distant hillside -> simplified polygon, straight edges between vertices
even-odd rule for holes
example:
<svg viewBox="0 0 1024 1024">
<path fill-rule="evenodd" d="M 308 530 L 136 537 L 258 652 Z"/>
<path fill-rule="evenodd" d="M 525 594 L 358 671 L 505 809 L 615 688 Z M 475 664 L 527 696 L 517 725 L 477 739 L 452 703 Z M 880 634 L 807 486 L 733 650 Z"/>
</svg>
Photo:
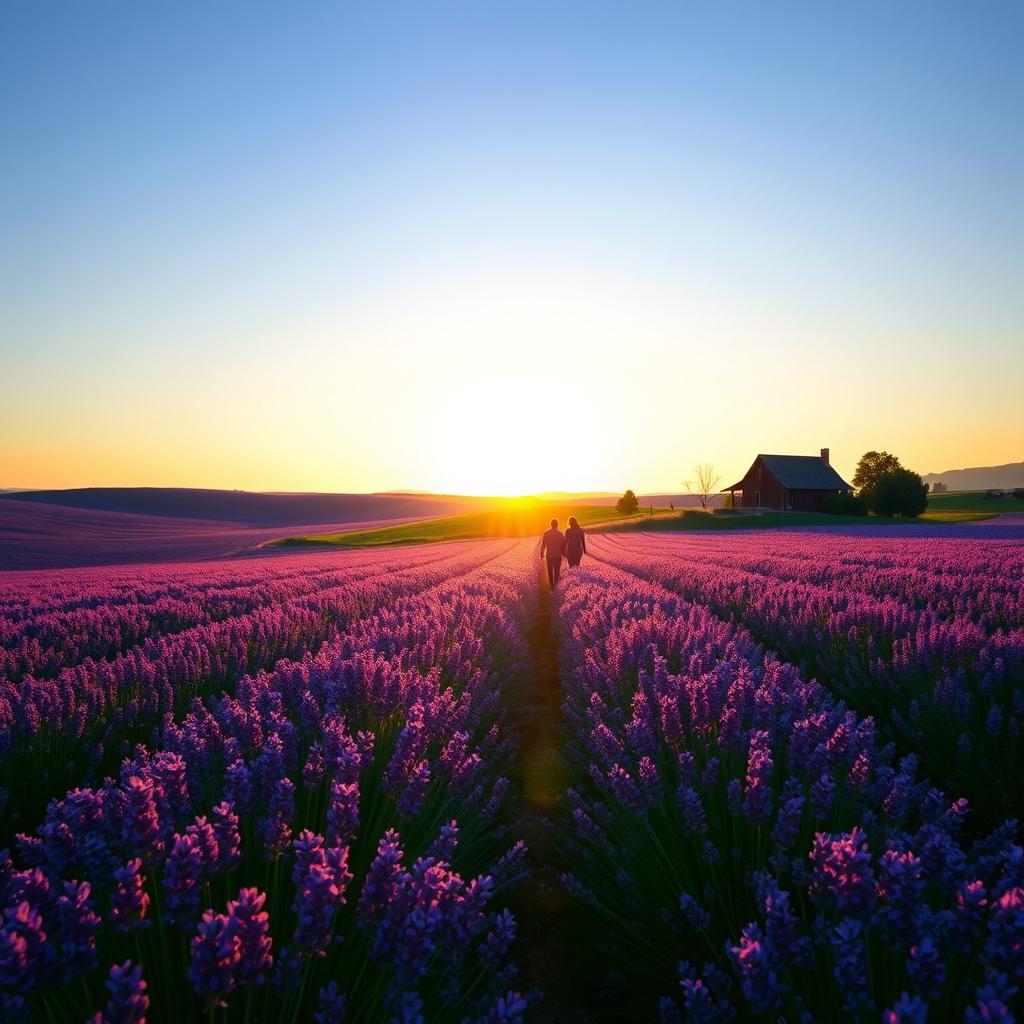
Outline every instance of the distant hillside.
<svg viewBox="0 0 1024 1024">
<path fill-rule="evenodd" d="M 0 494 L 0 502 L 19 501 L 91 510 L 243 524 L 257 526 L 355 522 L 428 517 L 457 514 L 478 509 L 487 504 L 488 499 L 425 495 L 339 494 L 295 494 L 176 488 L 83 488 L 64 490 L 28 491 Z"/>
<path fill-rule="evenodd" d="M 950 470 L 942 473 L 931 473 L 923 476 L 923 480 L 930 485 L 941 481 L 949 491 L 970 490 L 982 490 L 994 488 L 1007 489 L 1024 486 L 1024 461 L 992 467 L 981 467 Z"/>
</svg>

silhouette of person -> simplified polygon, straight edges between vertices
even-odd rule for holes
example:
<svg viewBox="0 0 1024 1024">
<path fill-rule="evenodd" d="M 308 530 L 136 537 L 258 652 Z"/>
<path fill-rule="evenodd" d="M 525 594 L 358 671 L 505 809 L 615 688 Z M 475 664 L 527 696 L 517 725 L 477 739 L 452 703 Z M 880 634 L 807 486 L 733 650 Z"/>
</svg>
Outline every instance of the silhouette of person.
<svg viewBox="0 0 1024 1024">
<path fill-rule="evenodd" d="M 574 568 L 579 566 L 583 555 L 586 553 L 585 532 L 579 525 L 575 516 L 570 516 L 565 534 L 565 556 L 570 567 Z"/>
<path fill-rule="evenodd" d="M 551 528 L 543 535 L 541 546 L 541 557 L 543 561 L 546 557 L 548 578 L 551 590 L 554 590 L 558 582 L 565 545 L 565 537 L 558 528 L 558 520 L 553 518 L 550 524 Z"/>
</svg>

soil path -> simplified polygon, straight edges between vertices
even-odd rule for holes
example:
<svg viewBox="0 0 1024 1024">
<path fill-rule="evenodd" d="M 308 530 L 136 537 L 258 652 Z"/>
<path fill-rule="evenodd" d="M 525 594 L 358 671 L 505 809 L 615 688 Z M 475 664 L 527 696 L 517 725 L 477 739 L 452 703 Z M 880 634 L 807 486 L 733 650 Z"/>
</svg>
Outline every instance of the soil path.
<svg viewBox="0 0 1024 1024">
<path fill-rule="evenodd" d="M 588 1001 L 581 991 L 572 953 L 576 941 L 571 933 L 566 894 L 558 875 L 565 870 L 556 844 L 554 808 L 566 785 L 565 770 L 560 758 L 563 695 L 559 678 L 555 634 L 552 624 L 552 602 L 545 575 L 538 574 L 538 612 L 527 633 L 534 666 L 525 691 L 517 725 L 520 733 L 518 779 L 522 802 L 517 833 L 527 841 L 532 874 L 515 902 L 520 944 L 518 961 L 522 966 L 522 983 L 525 990 L 539 989 L 544 996 L 530 1017 L 541 1024 L 590 1020 L 590 1016 L 580 1007 Z"/>
</svg>

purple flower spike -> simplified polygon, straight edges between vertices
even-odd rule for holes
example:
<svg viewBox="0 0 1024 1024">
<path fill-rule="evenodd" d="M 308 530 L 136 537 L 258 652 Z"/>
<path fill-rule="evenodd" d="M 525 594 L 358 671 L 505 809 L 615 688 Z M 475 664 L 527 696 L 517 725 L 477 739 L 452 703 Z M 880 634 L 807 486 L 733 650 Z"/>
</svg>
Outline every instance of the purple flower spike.
<svg viewBox="0 0 1024 1024">
<path fill-rule="evenodd" d="M 328 846 L 345 845 L 355 838 L 359 822 L 359 783 L 335 781 L 331 786 L 331 802 L 328 810 L 326 836 Z"/>
<path fill-rule="evenodd" d="M 213 830 L 217 846 L 217 862 L 218 870 L 228 870 L 238 864 L 241 859 L 241 844 L 238 815 L 234 813 L 233 805 L 226 801 L 214 807 L 211 813 Z"/>
<path fill-rule="evenodd" d="M 754 1013 L 759 1014 L 767 1012 L 778 1006 L 781 990 L 774 972 L 771 968 L 760 930 L 755 924 L 750 924 L 743 931 L 739 946 L 728 947 L 728 951 L 735 962 L 741 976 L 744 993 Z"/>
<path fill-rule="evenodd" d="M 336 982 L 332 981 L 319 991 L 318 1008 L 313 1016 L 314 1024 L 342 1024 L 345 1014 L 347 1002 L 347 997 L 340 992 Z"/>
<path fill-rule="evenodd" d="M 300 951 L 324 955 L 330 942 L 335 910 L 345 903 L 344 892 L 352 876 L 347 869 L 348 847 L 335 847 L 325 850 L 323 838 L 305 829 L 294 843 L 296 862 L 293 874 L 295 889 L 294 909 L 299 919 L 295 934 L 295 944 Z"/>
<path fill-rule="evenodd" d="M 926 1024 L 928 1005 L 919 997 L 915 996 L 911 997 L 908 993 L 903 992 L 900 998 L 892 1008 L 884 1011 L 881 1018 L 882 1024 Z"/>
<path fill-rule="evenodd" d="M 198 927 L 198 932 L 191 942 L 191 960 L 187 975 L 196 993 L 206 1001 L 208 1007 L 226 1007 L 225 997 L 236 987 L 235 970 L 240 961 L 241 940 L 227 915 L 206 910 Z"/>
<path fill-rule="evenodd" d="M 273 958 L 271 954 L 272 940 L 269 934 L 269 914 L 263 909 L 267 896 L 254 888 L 241 888 L 237 901 L 229 901 L 227 907 L 231 927 L 240 939 L 239 959 L 235 974 L 239 985 L 262 985 L 273 966 Z"/>
<path fill-rule="evenodd" d="M 149 1006 L 149 998 L 146 994 L 147 985 L 143 979 L 141 966 L 133 967 L 131 960 L 127 960 L 122 964 L 111 965 L 106 985 L 110 994 L 110 1000 L 102 1013 L 98 1013 L 91 1019 L 90 1024 L 145 1024 L 147 1011 Z"/>
<path fill-rule="evenodd" d="M 48 943 L 41 915 L 25 900 L 8 908 L 3 912 L 3 925 L 0 929 L 0 987 L 23 993 L 28 992 L 51 971 L 55 954 L 54 947 Z"/>
<path fill-rule="evenodd" d="M 516 991 L 510 991 L 498 998 L 496 1002 L 475 1024 L 522 1024 L 525 1012 L 529 1009 L 529 1003 L 525 997 Z"/>
<path fill-rule="evenodd" d="M 91 888 L 88 882 L 64 882 L 65 894 L 59 897 L 58 904 L 61 926 L 62 960 L 66 978 L 73 978 L 92 969 L 97 964 L 96 936 L 101 924 L 101 919 L 92 909 L 89 899 Z"/>
<path fill-rule="evenodd" d="M 866 950 L 862 923 L 855 918 L 847 917 L 835 928 L 831 937 L 835 958 L 834 976 L 844 997 L 844 1008 L 848 1014 L 855 1016 L 870 1005 Z"/>
<path fill-rule="evenodd" d="M 164 870 L 163 885 L 166 893 L 165 914 L 167 921 L 173 924 L 190 925 L 198 914 L 203 868 L 201 852 L 198 839 L 193 835 L 175 834 L 173 845 Z"/>
<path fill-rule="evenodd" d="M 147 915 L 150 899 L 144 888 L 144 883 L 141 873 L 141 858 L 135 858 L 114 872 L 113 877 L 115 885 L 111 895 L 111 917 L 117 930 L 123 932 L 134 932 L 143 930 L 150 925 Z"/>
<path fill-rule="evenodd" d="M 144 858 L 156 856 L 163 850 L 159 816 L 157 810 L 153 783 L 148 779 L 137 776 L 130 776 L 123 791 L 124 797 L 122 831 L 122 838 L 129 852 Z"/>
<path fill-rule="evenodd" d="M 812 892 L 837 905 L 841 911 L 858 916 L 866 915 L 874 902 L 874 884 L 866 836 L 856 827 L 847 835 L 835 836 L 817 833 L 810 856 L 813 863 Z"/>
<path fill-rule="evenodd" d="M 1024 979 L 1024 888 L 1016 887 L 1006 891 L 992 906 L 989 922 L 990 935 L 986 947 L 986 955 L 995 969 L 1017 979 Z"/>
<path fill-rule="evenodd" d="M 926 936 L 918 944 L 911 947 L 907 964 L 907 970 L 916 986 L 928 1000 L 940 997 L 945 980 L 945 966 L 940 953 L 930 937 Z"/>
</svg>

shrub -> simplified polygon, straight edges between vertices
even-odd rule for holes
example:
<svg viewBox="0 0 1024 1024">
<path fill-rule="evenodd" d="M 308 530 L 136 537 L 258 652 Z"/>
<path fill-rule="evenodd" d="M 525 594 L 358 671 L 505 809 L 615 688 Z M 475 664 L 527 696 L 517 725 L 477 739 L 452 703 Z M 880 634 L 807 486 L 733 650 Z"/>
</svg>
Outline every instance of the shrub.
<svg viewBox="0 0 1024 1024">
<path fill-rule="evenodd" d="M 1011 492 L 1011 496 L 1015 499 L 1019 500 L 1024 501 L 1024 488 L 1016 488 Z"/>
<path fill-rule="evenodd" d="M 867 503 L 863 498 L 850 492 L 840 492 L 831 494 L 825 497 L 822 510 L 827 514 L 857 516 L 866 516 L 868 512 Z"/>
<path fill-rule="evenodd" d="M 927 489 L 921 477 L 912 471 L 901 467 L 880 477 L 875 488 L 875 511 L 880 515 L 897 515 L 909 518 L 916 518 L 924 512 L 927 506 Z"/>
</svg>

